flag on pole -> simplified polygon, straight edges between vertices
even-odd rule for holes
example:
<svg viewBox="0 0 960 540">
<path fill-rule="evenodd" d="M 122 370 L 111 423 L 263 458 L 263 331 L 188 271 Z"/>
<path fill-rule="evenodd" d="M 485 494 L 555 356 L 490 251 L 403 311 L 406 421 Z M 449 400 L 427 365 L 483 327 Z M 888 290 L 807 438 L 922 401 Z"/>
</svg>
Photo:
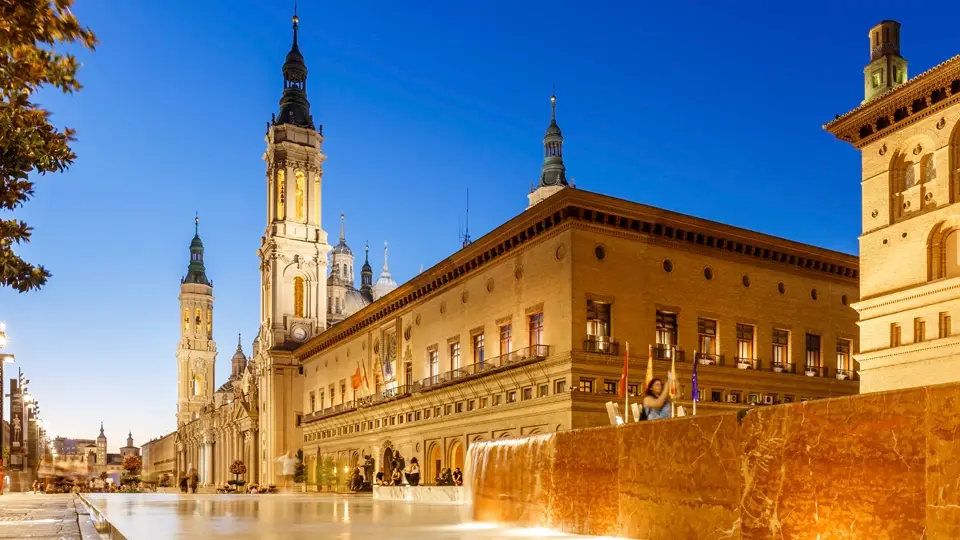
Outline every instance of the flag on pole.
<svg viewBox="0 0 960 540">
<path fill-rule="evenodd" d="M 352 389 L 357 390 L 361 385 L 361 372 L 358 364 L 357 370 L 351 377 Z"/>
<path fill-rule="evenodd" d="M 652 350 L 653 346 L 651 344 L 648 349 L 648 360 L 645 377 L 643 388 L 640 395 L 645 395 L 647 390 L 649 389 L 649 386 L 654 377 L 653 368 L 653 355 Z"/>
<path fill-rule="evenodd" d="M 699 396 L 698 375 L 697 366 L 699 362 L 694 361 L 693 365 L 692 380 L 691 389 L 692 387 L 693 414 L 696 415 L 696 411 L 697 403 L 699 400 Z"/>
<path fill-rule="evenodd" d="M 629 352 L 629 344 L 627 341 L 626 347 L 622 372 L 620 380 L 619 393 L 619 398 L 624 398 L 627 396 L 628 374 Z"/>
<path fill-rule="evenodd" d="M 370 393 L 370 382 L 367 375 L 366 364 L 361 361 L 360 366 L 362 368 L 361 379 L 362 385 L 367 392 Z"/>
</svg>

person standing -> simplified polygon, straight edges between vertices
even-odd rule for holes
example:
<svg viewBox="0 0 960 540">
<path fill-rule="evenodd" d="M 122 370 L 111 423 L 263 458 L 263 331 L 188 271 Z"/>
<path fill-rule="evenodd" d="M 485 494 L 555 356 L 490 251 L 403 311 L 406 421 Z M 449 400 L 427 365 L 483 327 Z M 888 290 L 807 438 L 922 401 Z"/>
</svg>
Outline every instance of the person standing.
<svg viewBox="0 0 960 540">
<path fill-rule="evenodd" d="M 665 386 L 661 379 L 655 378 L 651 380 L 642 403 L 648 420 L 652 420 L 672 417 L 672 403 L 670 399 L 670 393 Z M 668 372 L 668 384 L 672 378 L 672 374 Z"/>
<path fill-rule="evenodd" d="M 188 472 L 190 488 L 193 494 L 196 494 L 198 485 L 199 477 L 197 471 L 191 467 L 189 474 Z"/>
</svg>

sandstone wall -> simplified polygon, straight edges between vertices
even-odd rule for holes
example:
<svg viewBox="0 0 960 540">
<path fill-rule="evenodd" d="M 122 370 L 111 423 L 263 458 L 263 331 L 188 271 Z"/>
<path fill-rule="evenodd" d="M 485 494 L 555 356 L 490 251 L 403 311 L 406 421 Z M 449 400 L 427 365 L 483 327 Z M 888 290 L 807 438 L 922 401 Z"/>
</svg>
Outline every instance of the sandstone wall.
<svg viewBox="0 0 960 540">
<path fill-rule="evenodd" d="M 747 412 L 656 421 L 478 443 L 472 446 L 468 458 L 475 519 L 546 527 L 573 533 L 649 539 L 908 539 L 943 540 L 960 538 L 960 385 L 952 384 L 752 409 Z"/>
</svg>

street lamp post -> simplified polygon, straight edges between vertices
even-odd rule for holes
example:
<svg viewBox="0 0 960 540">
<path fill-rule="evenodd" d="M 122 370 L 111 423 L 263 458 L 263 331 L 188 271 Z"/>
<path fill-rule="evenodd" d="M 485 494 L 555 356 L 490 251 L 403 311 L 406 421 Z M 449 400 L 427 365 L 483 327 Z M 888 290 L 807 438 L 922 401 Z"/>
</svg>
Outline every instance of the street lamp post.
<svg viewBox="0 0 960 540">
<path fill-rule="evenodd" d="M 4 369 L 4 364 L 14 361 L 14 355 L 0 353 L 0 495 L 4 494 L 5 482 L 5 465 L 3 457 L 4 439 L 2 427 L 2 423 L 4 416 L 4 388 L 5 384 Z M 0 321 L 0 352 L 6 346 L 7 342 L 5 331 L 5 324 Z"/>
</svg>

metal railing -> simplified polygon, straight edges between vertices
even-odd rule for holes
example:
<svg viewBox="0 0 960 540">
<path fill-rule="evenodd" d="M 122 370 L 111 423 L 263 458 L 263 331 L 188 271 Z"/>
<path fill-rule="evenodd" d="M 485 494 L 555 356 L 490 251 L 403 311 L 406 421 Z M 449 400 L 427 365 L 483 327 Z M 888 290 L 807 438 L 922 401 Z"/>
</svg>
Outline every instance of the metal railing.
<svg viewBox="0 0 960 540">
<path fill-rule="evenodd" d="M 806 376 L 813 377 L 829 377 L 829 371 L 827 367 L 821 366 L 802 366 L 802 374 Z"/>
<path fill-rule="evenodd" d="M 858 380 L 857 372 L 853 370 L 841 369 L 835 369 L 835 375 L 836 379 L 841 380 L 848 380 L 853 381 Z"/>
<path fill-rule="evenodd" d="M 462 367 L 422 379 L 413 385 L 413 392 L 422 392 L 432 390 L 459 381 L 496 372 L 533 361 L 545 359 L 549 352 L 549 345 L 534 345 L 529 347 L 516 350 L 506 354 Z"/>
<path fill-rule="evenodd" d="M 737 369 L 756 370 L 761 370 L 761 361 L 757 359 L 740 357 L 736 357 L 734 360 L 734 365 Z"/>
<path fill-rule="evenodd" d="M 724 366 L 724 356 L 721 354 L 704 353 L 700 352 L 695 352 L 696 361 L 701 365 Z"/>
<path fill-rule="evenodd" d="M 588 336 L 584 341 L 584 351 L 590 353 L 618 355 L 620 351 L 619 346 L 619 342 L 614 338 L 607 336 Z"/>
<path fill-rule="evenodd" d="M 653 351 L 654 359 L 661 360 L 670 360 L 674 359 L 679 362 L 685 362 L 685 355 L 683 349 L 671 345 L 659 344 L 655 344 L 653 347 Z"/>
<path fill-rule="evenodd" d="M 786 373 L 793 374 L 796 372 L 794 363 L 781 362 L 779 361 L 772 361 L 770 367 L 770 371 L 781 373 Z"/>
</svg>

